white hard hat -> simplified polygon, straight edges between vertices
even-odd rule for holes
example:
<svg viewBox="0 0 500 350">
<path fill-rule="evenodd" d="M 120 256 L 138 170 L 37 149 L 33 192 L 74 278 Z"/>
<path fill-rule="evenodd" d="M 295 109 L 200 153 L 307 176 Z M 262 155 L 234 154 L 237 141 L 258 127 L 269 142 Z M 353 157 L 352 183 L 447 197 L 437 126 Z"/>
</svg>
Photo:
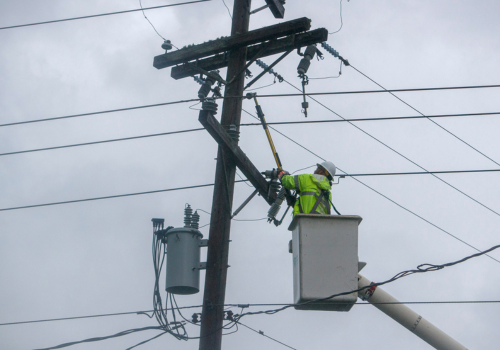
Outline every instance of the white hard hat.
<svg viewBox="0 0 500 350">
<path fill-rule="evenodd" d="M 331 177 L 331 181 L 335 175 L 336 171 L 336 167 L 333 163 L 329 161 L 324 161 L 326 162 L 319 163 L 316 165 L 324 169 L 328 172 L 328 177 Z"/>
</svg>

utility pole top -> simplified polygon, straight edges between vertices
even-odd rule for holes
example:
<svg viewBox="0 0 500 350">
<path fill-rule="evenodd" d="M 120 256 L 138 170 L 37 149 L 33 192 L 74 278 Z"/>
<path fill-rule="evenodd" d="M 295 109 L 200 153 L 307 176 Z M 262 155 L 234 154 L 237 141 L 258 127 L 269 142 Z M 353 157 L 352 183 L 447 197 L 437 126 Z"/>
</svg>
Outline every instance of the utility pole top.
<svg viewBox="0 0 500 350">
<path fill-rule="evenodd" d="M 301 18 L 258 29 L 214 40 L 204 43 L 183 48 L 182 49 L 156 56 L 154 58 L 153 66 L 158 69 L 164 68 L 210 56 L 255 44 L 306 31 L 310 29 L 311 25 L 311 20 L 306 17 Z"/>
</svg>

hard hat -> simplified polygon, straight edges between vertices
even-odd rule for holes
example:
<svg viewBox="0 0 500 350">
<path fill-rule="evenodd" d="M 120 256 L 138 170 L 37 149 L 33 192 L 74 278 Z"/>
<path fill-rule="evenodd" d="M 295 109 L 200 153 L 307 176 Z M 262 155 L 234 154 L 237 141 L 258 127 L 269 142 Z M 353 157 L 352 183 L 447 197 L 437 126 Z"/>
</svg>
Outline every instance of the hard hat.
<svg viewBox="0 0 500 350">
<path fill-rule="evenodd" d="M 326 170 L 328 174 L 328 176 L 332 181 L 336 171 L 336 167 L 333 163 L 329 161 L 324 161 L 326 162 L 319 163 L 316 165 Z"/>
</svg>

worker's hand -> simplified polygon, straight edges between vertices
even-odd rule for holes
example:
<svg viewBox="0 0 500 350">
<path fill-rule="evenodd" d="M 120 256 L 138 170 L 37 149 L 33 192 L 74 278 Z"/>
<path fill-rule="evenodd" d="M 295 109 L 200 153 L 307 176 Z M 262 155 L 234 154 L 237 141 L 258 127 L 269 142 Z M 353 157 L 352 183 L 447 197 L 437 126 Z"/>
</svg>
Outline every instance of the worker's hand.
<svg viewBox="0 0 500 350">
<path fill-rule="evenodd" d="M 283 170 L 279 172 L 278 174 L 278 178 L 281 182 L 281 178 L 286 175 L 290 175 L 288 171 Z"/>
</svg>

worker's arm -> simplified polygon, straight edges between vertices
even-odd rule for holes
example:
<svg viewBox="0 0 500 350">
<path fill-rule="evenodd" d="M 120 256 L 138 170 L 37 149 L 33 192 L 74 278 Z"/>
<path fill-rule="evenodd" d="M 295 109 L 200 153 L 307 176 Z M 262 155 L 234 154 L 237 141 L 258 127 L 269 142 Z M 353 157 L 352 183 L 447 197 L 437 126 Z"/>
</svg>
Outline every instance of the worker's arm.
<svg viewBox="0 0 500 350">
<path fill-rule="evenodd" d="M 284 187 L 288 189 L 293 190 L 293 189 L 297 190 L 295 182 L 295 177 L 290 175 L 285 175 L 281 177 L 281 182 Z M 300 184 L 300 181 L 299 182 Z"/>
</svg>

